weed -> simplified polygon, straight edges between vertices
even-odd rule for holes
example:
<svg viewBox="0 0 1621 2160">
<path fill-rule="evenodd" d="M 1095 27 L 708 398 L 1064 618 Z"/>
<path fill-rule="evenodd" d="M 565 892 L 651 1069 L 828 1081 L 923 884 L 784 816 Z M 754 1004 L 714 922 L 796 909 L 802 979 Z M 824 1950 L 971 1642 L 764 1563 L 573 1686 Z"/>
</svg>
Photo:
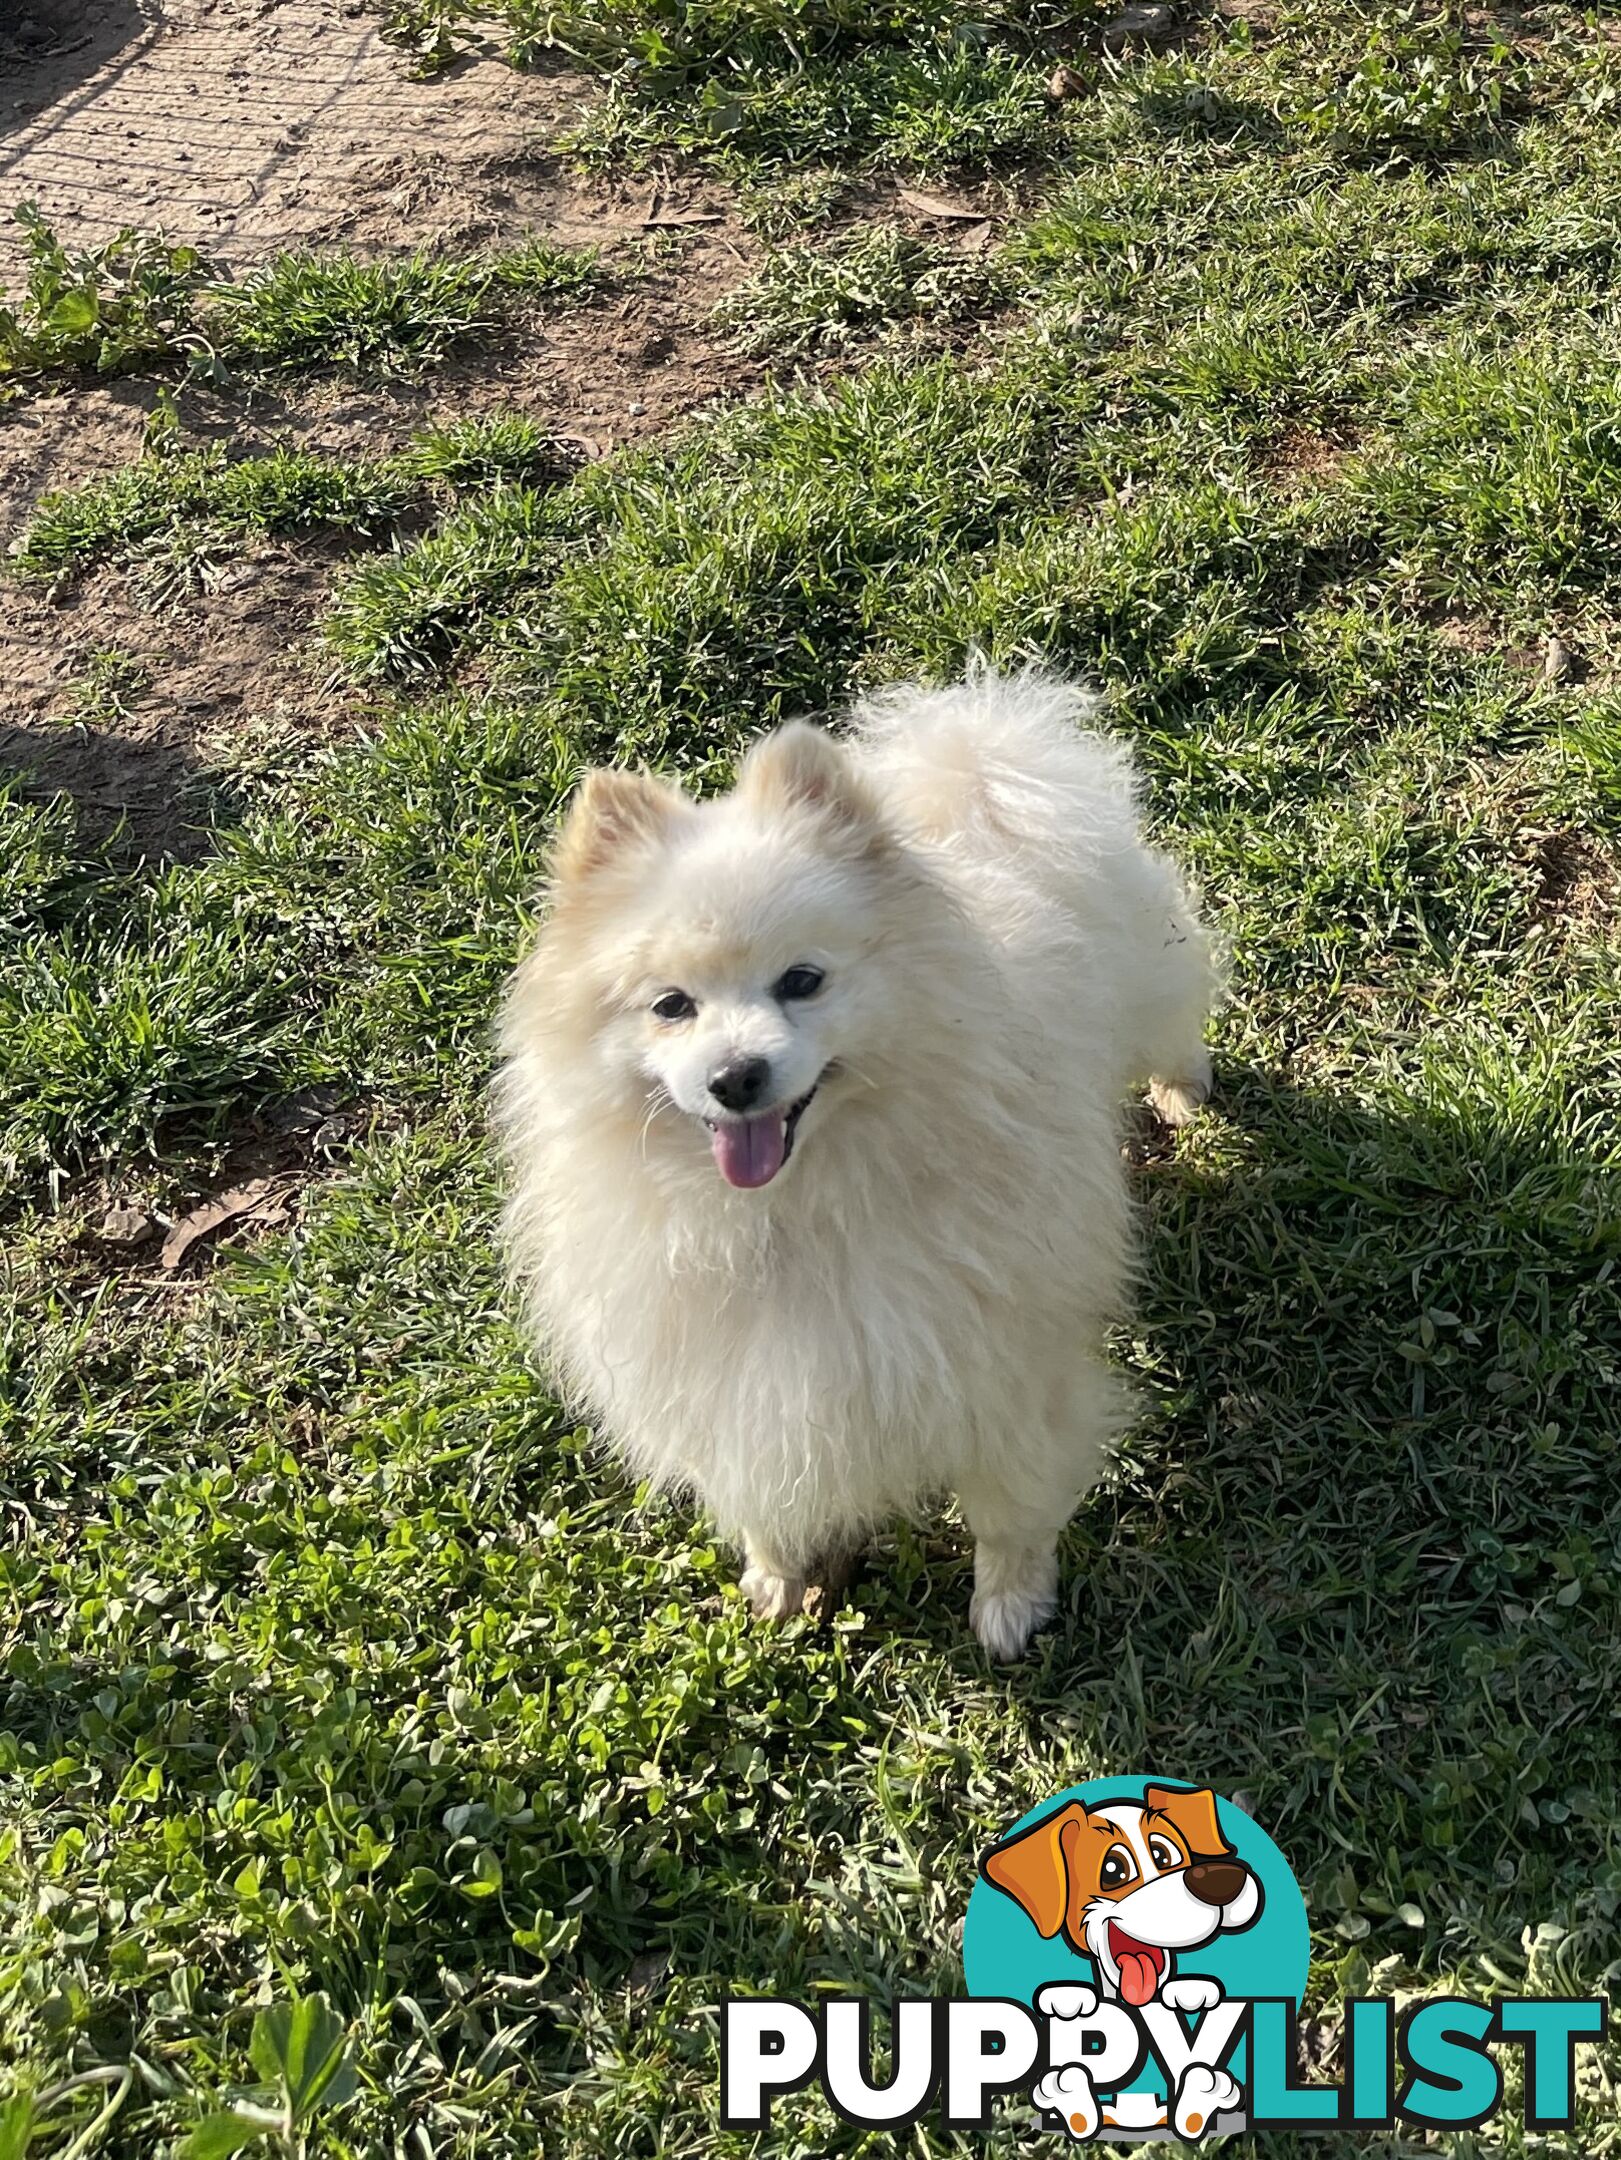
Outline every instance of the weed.
<svg viewBox="0 0 1621 2160">
<path fill-rule="evenodd" d="M 732 328 L 743 351 L 789 358 L 842 345 L 864 333 L 892 330 L 903 322 L 951 322 L 981 311 L 994 303 L 1002 288 L 996 266 L 915 238 L 891 224 L 859 229 L 830 248 L 807 243 L 774 248 L 762 270 L 728 295 L 716 311 L 717 320 Z"/>
<path fill-rule="evenodd" d="M 28 265 L 24 294 L 16 304 L 0 300 L 0 379 L 58 368 L 79 368 L 103 374 L 124 372 L 156 357 L 203 349 L 207 341 L 197 326 L 197 306 L 210 274 L 198 250 L 129 228 L 97 247 L 72 254 L 61 244 L 34 202 L 24 202 L 12 214 L 26 234 Z"/>
<path fill-rule="evenodd" d="M 805 172 L 776 175 L 767 180 L 742 180 L 737 189 L 737 212 L 746 227 L 764 240 L 778 242 L 800 235 L 808 228 L 825 224 L 833 216 L 844 190 L 843 178 L 835 171 L 815 169 Z"/>
<path fill-rule="evenodd" d="M 474 26 L 493 11 L 478 0 L 389 0 L 384 12 L 381 33 L 385 40 L 409 57 L 411 75 L 417 80 L 432 80 L 466 56 Z"/>
<path fill-rule="evenodd" d="M 130 228 L 99 248 L 70 256 L 35 206 L 27 202 L 14 213 L 27 230 L 31 264 L 24 298 L 13 306 L 0 301 L 0 378 L 74 367 L 112 374 L 185 358 L 198 371 L 224 378 L 229 369 L 308 369 L 331 365 L 383 373 L 413 372 L 437 362 L 456 342 L 497 330 L 525 303 L 571 298 L 586 292 L 600 278 L 596 250 L 561 247 L 536 236 L 492 255 L 463 260 L 419 253 L 401 259 L 367 262 L 335 254 L 284 253 L 236 284 L 219 284 L 196 251 Z"/>
<path fill-rule="evenodd" d="M 1479 41 L 1460 11 L 1437 13 L 1432 0 L 1417 0 L 1376 17 L 1368 27 L 1359 57 L 1323 95 L 1300 104 L 1292 117 L 1309 134 L 1321 135 L 1353 155 L 1404 149 L 1435 152 L 1468 142 L 1497 127 L 1522 99 L 1529 78 L 1523 63 L 1500 37 Z"/>
<path fill-rule="evenodd" d="M 151 683 L 151 672 L 144 660 L 115 648 L 100 648 L 87 654 L 80 674 L 69 693 L 66 716 L 74 723 L 93 728 L 113 727 L 130 716 L 133 703 Z"/>
</svg>

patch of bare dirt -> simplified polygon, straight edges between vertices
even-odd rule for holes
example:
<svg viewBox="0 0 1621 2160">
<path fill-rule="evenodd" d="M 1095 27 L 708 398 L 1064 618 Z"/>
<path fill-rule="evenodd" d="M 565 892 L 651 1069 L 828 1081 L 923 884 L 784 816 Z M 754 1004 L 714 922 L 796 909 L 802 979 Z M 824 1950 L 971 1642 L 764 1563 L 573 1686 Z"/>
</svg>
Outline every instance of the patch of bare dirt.
<svg viewBox="0 0 1621 2160">
<path fill-rule="evenodd" d="M 462 171 L 548 140 L 573 125 L 593 93 L 583 79 L 563 74 L 519 74 L 494 56 L 472 59 L 438 82 L 415 82 L 379 36 L 376 16 L 354 0 L 23 0 L 28 31 L 11 39 L 9 72 L 0 80 L 0 201 L 33 197 L 65 238 L 94 244 L 129 223 L 160 225 L 174 237 L 241 263 L 291 244 L 334 239 L 378 245 L 416 244 L 457 216 Z M 509 190 L 511 213 L 544 219 L 556 174 L 528 166 Z M 9 263 L 0 255 L 0 275 L 14 274 L 16 251 L 8 237 Z"/>
<path fill-rule="evenodd" d="M 296 737 L 307 745 L 354 723 L 355 703 L 330 678 L 310 634 L 340 553 L 328 543 L 300 547 L 272 547 L 224 570 L 217 590 L 155 612 L 144 605 L 129 574 L 106 569 L 53 597 L 39 589 L 0 588 L 0 663 L 6 687 L 0 724 L 0 773 L 21 780 L 25 794 L 70 797 L 86 839 L 100 841 L 120 829 L 129 853 L 155 860 L 188 859 L 205 847 L 208 825 L 229 812 L 230 775 Z M 117 654 L 124 683 L 113 697 L 90 695 L 96 655 Z"/>
<path fill-rule="evenodd" d="M 194 855 L 222 804 L 208 771 L 251 757 L 256 739 L 295 731 L 308 741 L 352 724 L 354 703 L 331 678 L 315 633 L 337 568 L 354 550 L 317 537 L 260 549 L 227 566 L 209 592 L 155 608 L 139 574 L 107 569 L 52 590 L 0 584 L 0 770 L 26 771 L 33 789 L 73 796 L 88 834 L 102 837 L 122 820 L 130 849 L 157 859 Z M 177 406 L 187 436 L 246 454 L 284 443 L 344 457 L 395 452 L 421 426 L 499 409 L 527 413 L 590 458 L 658 432 L 697 407 L 753 386 L 762 369 L 731 351 L 708 319 L 716 301 L 752 267 L 759 250 L 726 219 L 665 229 L 651 261 L 638 254 L 617 286 L 564 315 L 537 315 L 489 344 L 454 356 L 418 380 L 362 380 L 340 373 L 222 391 L 200 384 L 182 387 Z M 0 448 L 19 450 L 0 465 L 0 538 L 13 543 L 42 491 L 78 483 L 137 457 L 160 391 L 156 382 L 131 380 L 25 399 L 0 416 Z M 653 205 L 644 186 L 638 198 L 599 191 L 569 229 L 610 243 L 648 233 L 648 210 L 693 214 L 694 199 L 677 191 Z M 145 681 L 115 725 L 74 724 L 89 663 L 108 651 L 126 656 Z"/>
<path fill-rule="evenodd" d="M 313 538 L 262 548 L 225 567 L 211 591 L 154 608 L 139 573 L 105 569 L 54 590 L 0 583 L 0 771 L 25 772 L 31 792 L 70 794 L 91 838 L 123 825 L 127 847 L 152 859 L 188 858 L 206 845 L 206 825 L 228 807 L 209 774 L 252 760 L 257 744 L 296 734 L 308 743 L 353 725 L 355 702 L 331 676 L 316 633 L 335 574 L 354 549 Z M 200 386 L 183 390 L 178 405 L 188 433 L 248 453 L 284 441 L 338 456 L 397 451 L 417 428 L 495 409 L 527 412 L 591 457 L 657 432 L 693 409 L 758 381 L 760 367 L 729 352 L 706 320 L 716 298 L 743 274 L 749 257 L 706 228 L 632 282 L 568 316 L 533 321 L 492 347 L 454 358 L 422 380 L 360 382 L 338 375 L 229 397 Z M 73 484 L 137 457 L 157 386 L 128 382 L 29 401 L 13 410 L 13 429 L 25 448 L 0 483 L 0 519 L 15 537 L 43 487 Z M 113 725 L 75 723 L 93 655 L 121 654 L 143 681 Z"/>
<path fill-rule="evenodd" d="M 1444 602 L 1427 612 L 1439 642 L 1452 650 L 1476 657 L 1495 657 L 1520 671 L 1548 674 L 1550 680 L 1558 678 L 1547 669 L 1545 649 L 1539 646 L 1509 643 L 1499 626 L 1488 620 L 1468 613 L 1452 602 Z"/>
<path fill-rule="evenodd" d="M 596 297 L 561 312 L 541 311 L 476 348 L 457 351 L 421 379 L 354 378 L 340 374 L 257 388 L 246 403 L 230 409 L 201 392 L 182 400 L 181 416 L 204 432 L 265 432 L 313 449 L 349 455 L 391 447 L 421 425 L 495 410 L 521 412 L 596 456 L 653 435 L 706 404 L 736 396 L 759 384 L 762 367 L 737 353 L 710 318 L 717 302 L 757 266 L 761 249 L 729 216 L 717 211 L 715 224 L 678 229 L 659 241 L 651 257 L 637 247 L 617 254 L 615 281 Z M 645 235 L 644 204 L 605 192 L 577 199 L 570 219 L 551 230 L 561 240 L 589 239 L 610 249 Z"/>
<path fill-rule="evenodd" d="M 244 379 L 225 389 L 189 382 L 179 386 L 178 411 L 185 433 L 247 453 L 279 442 L 347 455 L 387 452 L 423 423 L 497 410 L 521 411 L 597 454 L 655 433 L 705 403 L 740 393 L 759 382 L 761 367 L 734 352 L 708 319 L 716 303 L 756 265 L 761 250 L 731 219 L 666 235 L 652 259 L 626 242 L 647 236 L 641 206 L 602 191 L 575 197 L 574 211 L 550 236 L 620 249 L 613 281 L 601 293 L 563 311 L 538 310 L 415 377 L 361 377 L 336 369 L 306 377 Z M 158 378 L 50 385 L 0 411 L 0 549 L 15 543 L 41 493 L 81 483 L 139 457 L 146 428 L 160 401 Z"/>
<path fill-rule="evenodd" d="M 1348 436 L 1330 435 L 1304 425 L 1288 425 L 1261 454 L 1264 469 L 1276 485 L 1306 488 L 1324 485 L 1335 478 L 1356 449 L 1356 442 Z"/>
<path fill-rule="evenodd" d="M 762 253 L 721 188 L 697 178 L 645 178 L 617 185 L 580 178 L 554 151 L 594 93 L 581 77 L 518 74 L 494 57 L 474 59 L 436 82 L 415 83 L 354 0 L 25 0 L 27 24 L 0 47 L 0 202 L 32 195 L 70 247 L 95 243 L 127 223 L 160 227 L 235 273 L 283 247 L 331 244 L 360 255 L 498 246 L 527 233 L 603 248 L 612 283 L 578 306 L 532 313 L 415 379 L 360 379 L 341 372 L 178 389 L 184 433 L 246 455 L 281 442 L 342 456 L 389 453 L 423 425 L 501 409 L 523 412 L 592 457 L 658 433 L 702 405 L 751 390 L 766 373 L 711 323 L 714 305 L 757 266 Z M 329 677 L 316 632 L 341 548 L 316 540 L 261 550 L 229 567 L 215 590 L 154 612 L 137 577 L 106 570 L 58 592 L 0 587 L 0 769 L 27 772 L 31 786 L 73 795 L 92 834 L 124 822 L 129 846 L 151 857 L 185 856 L 205 845 L 208 820 L 230 810 L 219 781 L 280 736 L 318 737 L 353 724 L 355 705 Z M 41 494 L 113 470 L 137 456 L 162 391 L 159 378 L 39 387 L 0 411 L 0 545 L 13 542 Z M 954 194 L 882 189 L 846 203 L 845 216 L 899 215 L 970 251 L 987 245 L 1011 204 L 994 190 Z M 81 690 L 94 654 L 123 654 L 138 682 L 115 715 L 86 716 Z M 14 237 L 0 234 L 0 276 L 16 274 Z"/>
<path fill-rule="evenodd" d="M 233 1134 L 205 1150 L 151 1158 L 108 1171 L 90 1171 L 59 1188 L 54 1198 L 50 1238 L 53 1274 L 64 1285 L 84 1287 L 107 1280 L 140 1303 L 164 1303 L 199 1286 L 221 1254 L 297 1225 L 307 1194 L 343 1171 L 356 1146 L 404 1123 L 398 1113 L 366 1100 L 344 1100 L 335 1087 L 312 1087 L 272 1105 Z"/>
<path fill-rule="evenodd" d="M 1450 604 L 1444 604 L 1434 615 L 1436 635 L 1441 643 L 1454 650 L 1477 656 L 1491 655 L 1503 650 L 1503 639 L 1492 623 L 1479 617 L 1455 611 Z"/>
<path fill-rule="evenodd" d="M 1536 909 L 1538 916 L 1577 928 L 1614 918 L 1621 907 L 1621 863 L 1614 852 L 1591 834 L 1566 828 L 1523 836 L 1533 843 L 1532 869 L 1536 884 Z"/>
</svg>

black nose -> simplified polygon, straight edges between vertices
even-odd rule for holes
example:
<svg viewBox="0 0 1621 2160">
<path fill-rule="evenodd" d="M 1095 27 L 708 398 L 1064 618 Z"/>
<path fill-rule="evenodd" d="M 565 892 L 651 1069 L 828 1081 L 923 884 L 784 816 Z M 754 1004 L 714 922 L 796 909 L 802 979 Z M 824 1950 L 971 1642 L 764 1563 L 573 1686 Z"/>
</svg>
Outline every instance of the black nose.
<svg viewBox="0 0 1621 2160">
<path fill-rule="evenodd" d="M 1184 1877 L 1187 1888 L 1200 1901 L 1217 1908 L 1231 1904 L 1242 1891 L 1248 1870 L 1240 1863 L 1224 1861 L 1200 1862 L 1188 1866 Z"/>
<path fill-rule="evenodd" d="M 747 1112 L 759 1103 L 768 1090 L 771 1071 L 769 1059 L 756 1056 L 736 1059 L 716 1068 L 709 1077 L 709 1090 L 716 1101 L 725 1109 L 739 1113 Z"/>
</svg>

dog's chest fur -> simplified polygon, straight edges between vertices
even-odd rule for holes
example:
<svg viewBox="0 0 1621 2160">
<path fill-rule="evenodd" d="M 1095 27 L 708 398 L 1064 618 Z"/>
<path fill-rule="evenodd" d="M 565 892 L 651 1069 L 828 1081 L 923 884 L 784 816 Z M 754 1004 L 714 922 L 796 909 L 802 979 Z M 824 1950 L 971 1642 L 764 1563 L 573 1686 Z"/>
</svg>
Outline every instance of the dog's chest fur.
<svg viewBox="0 0 1621 2160">
<path fill-rule="evenodd" d="M 859 1114 L 846 1111 L 819 1161 L 813 1128 L 789 1186 L 766 1207 L 707 1182 L 675 1192 L 605 1160 L 601 1178 L 570 1177 L 545 1219 L 538 1285 L 567 1281 L 567 1296 L 543 1301 L 541 1317 L 573 1391 L 589 1403 L 639 1476 L 698 1492 L 724 1532 L 768 1521 L 778 1542 L 806 1554 L 948 1487 L 999 1436 L 1046 1415 L 1048 1375 L 1067 1360 L 1078 1331 L 1098 1334 L 1120 1289 L 1119 1268 L 1099 1259 L 1124 1252 L 1124 1202 L 1112 1129 L 1077 1119 L 1056 1167 L 1046 1133 L 1044 1167 L 1056 1170 L 1068 1204 L 1036 1210 L 1015 1203 L 1032 1175 L 1027 1135 L 987 1130 L 860 1136 Z M 957 1150 L 972 1147 L 974 1175 L 958 1175 Z"/>
</svg>

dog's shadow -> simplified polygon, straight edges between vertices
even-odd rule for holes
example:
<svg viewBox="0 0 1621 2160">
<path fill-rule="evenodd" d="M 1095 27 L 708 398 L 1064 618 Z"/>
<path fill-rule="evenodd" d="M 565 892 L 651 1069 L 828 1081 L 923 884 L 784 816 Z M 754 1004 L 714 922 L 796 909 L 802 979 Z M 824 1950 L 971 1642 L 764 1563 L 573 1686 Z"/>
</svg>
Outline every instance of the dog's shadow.
<svg viewBox="0 0 1621 2160">
<path fill-rule="evenodd" d="M 1569 1796 L 1614 1789 L 1621 1636 L 1616 1587 L 1621 1307 L 1608 1271 L 1621 1247 L 1621 1186 L 1609 1137 L 1522 1076 L 1441 1075 L 1421 1104 L 1388 1114 L 1229 1067 L 1209 1123 L 1138 1169 L 1149 1234 L 1139 1313 L 1122 1345 L 1148 1411 L 1064 1540 L 1061 1613 L 1026 1661 L 999 1674 L 1029 1751 L 1033 1792 L 1111 1770 L 1186 1777 L 1252 1796 L 1303 1867 L 1367 1889 L 1357 1864 L 1451 1879 L 1444 1904 L 1501 1893 L 1500 1856 L 1550 1883 L 1536 1916 L 1550 1918 L 1555 1882 L 1601 1864 L 1602 1825 Z M 943 1536 L 926 1540 L 941 1630 L 967 1606 L 967 1546 Z"/>
</svg>

